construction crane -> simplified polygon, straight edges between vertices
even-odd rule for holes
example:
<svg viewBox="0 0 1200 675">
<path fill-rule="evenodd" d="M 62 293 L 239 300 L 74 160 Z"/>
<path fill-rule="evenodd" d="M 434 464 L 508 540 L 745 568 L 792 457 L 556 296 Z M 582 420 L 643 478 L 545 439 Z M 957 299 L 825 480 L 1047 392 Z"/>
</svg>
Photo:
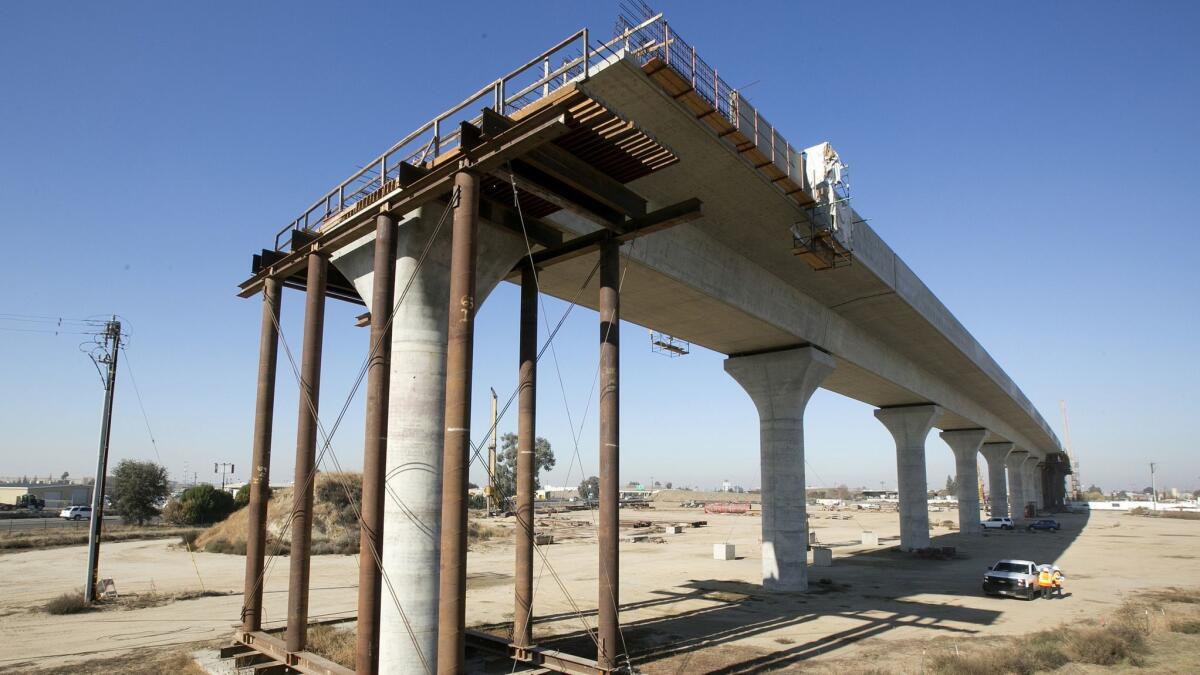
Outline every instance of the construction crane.
<svg viewBox="0 0 1200 675">
<path fill-rule="evenodd" d="M 1072 449 L 1071 444 L 1066 400 L 1060 400 L 1060 407 L 1063 420 L 1064 430 L 1065 447 L 1071 468 L 1070 480 L 1071 480 L 1072 499 L 1078 501 L 1082 499 L 1082 492 L 1080 487 L 1079 470 L 1078 462 Z"/>
</svg>

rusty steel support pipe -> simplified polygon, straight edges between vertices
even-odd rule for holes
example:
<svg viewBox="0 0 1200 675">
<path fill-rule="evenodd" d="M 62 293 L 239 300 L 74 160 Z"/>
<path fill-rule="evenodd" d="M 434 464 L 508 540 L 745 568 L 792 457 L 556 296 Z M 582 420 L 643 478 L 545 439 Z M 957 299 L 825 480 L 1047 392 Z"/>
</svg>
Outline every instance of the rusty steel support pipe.
<svg viewBox="0 0 1200 675">
<path fill-rule="evenodd" d="M 281 310 L 282 284 L 275 278 L 267 277 L 264 281 L 260 348 L 249 494 L 245 581 L 242 614 L 242 628 L 246 633 L 261 630 L 263 589 L 262 580 L 266 543 L 267 504 L 269 497 L 269 476 L 278 347 L 278 325 Z"/>
<path fill-rule="evenodd" d="M 361 513 L 356 661 L 356 675 L 375 675 L 379 669 L 379 658 L 382 575 L 381 571 L 383 538 L 391 352 L 391 318 L 393 307 L 396 261 L 395 253 L 396 223 L 392 215 L 377 215 L 372 300 L 370 318 L 370 331 Z"/>
<path fill-rule="evenodd" d="M 598 537 L 599 541 L 599 583 L 597 664 L 602 670 L 616 670 L 620 651 L 619 632 L 619 417 L 619 289 L 620 275 L 618 242 L 610 238 L 600 245 L 600 292 L 599 296 L 600 344 L 599 452 L 600 456 Z"/>
<path fill-rule="evenodd" d="M 458 197 L 454 208 L 449 276 L 449 318 L 446 367 L 440 569 L 437 664 L 439 673 L 454 675 L 464 672 L 465 648 L 465 607 L 467 544 L 467 489 L 470 443 L 470 405 L 475 307 L 475 282 L 480 180 L 476 174 L 463 170 L 454 176 Z"/>
<path fill-rule="evenodd" d="M 534 531 L 534 487 L 536 480 L 537 465 L 535 453 L 536 413 L 536 366 L 538 346 L 538 292 L 534 267 L 528 262 L 522 267 L 521 278 L 518 402 L 518 428 L 516 478 L 516 544 L 513 643 L 519 650 L 532 646 L 532 626 Z"/>
<path fill-rule="evenodd" d="M 328 260 L 323 251 L 309 254 L 307 261 L 307 281 L 301 366 L 300 398 L 296 442 L 296 454 L 293 490 L 303 493 L 294 493 L 290 525 L 291 530 L 290 567 L 286 637 L 286 649 L 292 652 L 303 650 L 306 646 L 308 613 L 311 539 L 315 475 L 315 456 L 323 329 Z"/>
</svg>

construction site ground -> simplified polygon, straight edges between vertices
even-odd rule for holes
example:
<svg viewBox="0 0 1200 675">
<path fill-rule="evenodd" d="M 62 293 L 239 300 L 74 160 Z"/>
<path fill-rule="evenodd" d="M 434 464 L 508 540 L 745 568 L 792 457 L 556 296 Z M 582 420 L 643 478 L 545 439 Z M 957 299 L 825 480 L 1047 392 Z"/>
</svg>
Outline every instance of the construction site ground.
<svg viewBox="0 0 1200 675">
<path fill-rule="evenodd" d="M 954 559 L 923 559 L 896 551 L 899 526 L 896 512 L 809 509 L 818 544 L 833 547 L 833 566 L 810 568 L 808 593 L 776 594 L 762 592 L 758 515 L 715 514 L 658 503 L 652 509 L 622 509 L 622 536 L 648 534 L 643 541 L 621 543 L 621 630 L 632 667 L 644 673 L 746 672 L 776 669 L 850 670 L 849 664 L 874 664 L 899 673 L 929 654 L 978 637 L 1022 634 L 1084 619 L 1097 620 L 1143 589 L 1200 585 L 1200 521 L 1148 518 L 1112 512 L 1058 515 L 1062 532 L 990 531 L 982 535 L 963 535 L 939 524 L 958 520 L 955 510 L 930 512 L 934 545 L 956 547 Z M 83 546 L 0 554 L 0 673 L 114 656 L 137 649 L 215 640 L 231 634 L 241 606 L 244 558 L 236 555 L 188 552 L 173 539 L 114 543 L 103 548 L 101 570 L 123 594 L 169 594 L 202 589 L 236 594 L 184 600 L 152 607 L 52 616 L 41 610 L 50 598 L 79 588 L 86 552 Z M 555 537 L 535 555 L 535 637 L 542 645 L 586 656 L 594 655 L 597 560 L 593 511 L 538 514 L 538 531 Z M 512 518 L 486 520 L 496 537 L 473 545 L 469 556 L 468 624 L 501 632 L 512 616 Z M 1030 601 L 985 597 L 979 588 L 987 565 L 1004 557 L 1059 564 L 1067 574 L 1067 598 Z M 357 556 L 324 555 L 312 558 L 311 617 L 325 619 L 354 615 Z M 286 611 L 287 558 L 276 558 L 266 582 L 265 609 L 268 627 L 280 627 Z M 735 544 L 737 560 L 714 560 L 713 544 Z M 705 527 L 685 527 L 680 534 L 660 533 L 662 525 L 708 521 Z M 880 535 L 880 546 L 860 545 L 863 529 Z"/>
</svg>

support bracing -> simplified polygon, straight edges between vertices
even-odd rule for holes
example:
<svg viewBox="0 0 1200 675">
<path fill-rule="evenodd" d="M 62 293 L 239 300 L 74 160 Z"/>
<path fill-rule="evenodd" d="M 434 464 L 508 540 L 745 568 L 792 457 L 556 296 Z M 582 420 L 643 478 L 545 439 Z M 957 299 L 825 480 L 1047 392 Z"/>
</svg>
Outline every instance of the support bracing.
<svg viewBox="0 0 1200 675">
<path fill-rule="evenodd" d="M 300 374 L 300 396 L 296 443 L 293 504 L 290 523 L 291 537 L 286 650 L 293 652 L 302 651 L 306 645 L 307 635 L 312 517 L 316 462 L 315 455 L 318 421 L 320 373 L 328 259 L 322 251 L 308 254 L 303 341 Z"/>
<path fill-rule="evenodd" d="M 513 644 L 518 649 L 528 649 L 532 644 L 532 618 L 534 522 L 534 489 L 537 466 L 535 453 L 536 415 L 536 385 L 538 294 L 535 270 L 531 263 L 522 267 L 520 311 L 518 429 L 516 477 L 516 543 Z"/>
<path fill-rule="evenodd" d="M 464 169 L 456 174 L 455 180 L 458 196 L 453 212 L 450 267 L 449 308 L 445 395 L 442 512 L 437 664 L 438 672 L 448 675 L 464 672 L 465 646 L 465 609 L 467 534 L 467 488 L 470 444 L 470 402 L 475 301 L 476 243 L 478 231 L 480 177 Z"/>
<path fill-rule="evenodd" d="M 611 238 L 600 244 L 600 287 L 599 302 L 600 324 L 600 344 L 599 453 L 600 457 L 598 534 L 599 544 L 599 577 L 597 665 L 602 669 L 616 670 L 619 651 L 619 517 L 619 288 L 620 281 L 619 244 Z"/>
<path fill-rule="evenodd" d="M 386 472 L 389 395 L 392 344 L 390 323 L 393 307 L 396 262 L 395 255 L 396 223 L 392 215 L 377 215 L 369 351 L 361 513 L 356 661 L 356 674 L 373 675 L 379 671 L 379 663 L 383 530 L 383 518 Z"/>
<path fill-rule="evenodd" d="M 242 627 L 245 632 L 259 631 L 262 622 L 263 572 L 266 544 L 267 505 L 269 497 L 269 475 L 279 334 L 278 329 L 281 309 L 282 285 L 277 279 L 268 277 L 264 283 L 255 415 L 251 464 L 246 555 L 246 567 L 242 616 Z"/>
</svg>

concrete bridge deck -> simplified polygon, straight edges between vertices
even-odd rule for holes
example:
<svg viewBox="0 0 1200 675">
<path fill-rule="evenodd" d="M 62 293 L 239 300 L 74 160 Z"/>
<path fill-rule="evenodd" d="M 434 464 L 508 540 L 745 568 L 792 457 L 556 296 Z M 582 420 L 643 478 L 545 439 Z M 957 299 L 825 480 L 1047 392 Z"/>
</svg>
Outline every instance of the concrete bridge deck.
<svg viewBox="0 0 1200 675">
<path fill-rule="evenodd" d="M 855 224 L 852 265 L 816 272 L 792 255 L 789 227 L 804 218 L 803 211 L 732 146 L 662 89 L 633 59 L 624 59 L 595 73 L 578 88 L 670 149 L 680 161 L 627 184 L 652 204 L 672 204 L 696 195 L 704 200 L 704 215 L 698 220 L 647 236 L 623 247 L 622 254 L 631 262 L 622 293 L 622 318 L 731 356 L 812 344 L 834 356 L 838 366 L 821 386 L 877 407 L 935 403 L 945 410 L 934 423 L 940 429 L 986 428 L 989 441 L 1008 441 L 1042 454 L 1061 450 L 1054 432 L 1010 377 L 913 272 L 863 221 Z M 570 301 L 596 262 L 594 254 L 545 268 L 539 276 L 542 291 Z M 577 233 L 595 231 L 600 226 L 562 210 L 545 218 Z M 582 294 L 581 303 L 596 308 L 593 294 Z"/>
</svg>

